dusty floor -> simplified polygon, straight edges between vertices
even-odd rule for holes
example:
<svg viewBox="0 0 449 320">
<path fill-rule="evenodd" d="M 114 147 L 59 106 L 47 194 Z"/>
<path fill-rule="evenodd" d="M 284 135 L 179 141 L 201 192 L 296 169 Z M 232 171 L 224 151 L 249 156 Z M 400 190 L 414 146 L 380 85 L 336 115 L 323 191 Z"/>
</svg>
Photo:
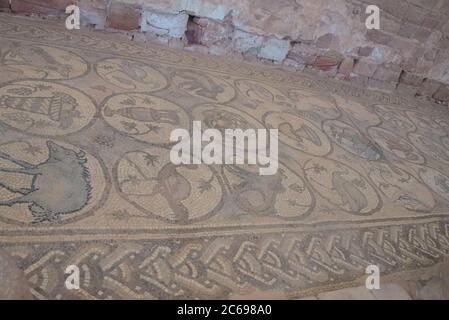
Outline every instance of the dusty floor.
<svg viewBox="0 0 449 320">
<path fill-rule="evenodd" d="M 370 91 L 302 74 L 118 40 L 113 35 L 87 31 L 68 31 L 53 23 L 0 15 L 0 289 L 2 297 L 62 298 L 226 298 L 270 295 L 294 298 L 350 286 L 364 278 L 366 265 L 379 265 L 382 277 L 434 267 L 449 255 L 449 111 L 446 107 Z M 190 128 L 193 120 L 200 120 L 211 128 L 280 128 L 280 169 L 277 175 L 260 177 L 252 167 L 203 165 L 176 167 L 169 162 L 169 135 L 174 128 Z M 69 264 L 79 266 L 81 273 L 81 290 L 71 291 L 66 288 L 64 271 Z"/>
</svg>

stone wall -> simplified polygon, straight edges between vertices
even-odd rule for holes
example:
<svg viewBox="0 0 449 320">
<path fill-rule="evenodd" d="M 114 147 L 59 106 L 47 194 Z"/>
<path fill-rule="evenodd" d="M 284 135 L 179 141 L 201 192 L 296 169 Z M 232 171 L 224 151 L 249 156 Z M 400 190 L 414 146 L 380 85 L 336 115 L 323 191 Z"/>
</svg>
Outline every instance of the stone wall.
<svg viewBox="0 0 449 320">
<path fill-rule="evenodd" d="M 132 33 L 136 40 L 155 41 L 173 47 L 217 55 L 231 55 L 251 59 L 256 58 L 300 70 L 310 68 L 329 76 L 356 82 L 364 86 L 389 91 L 397 89 L 408 95 L 429 97 L 445 102 L 449 102 L 449 0 L 321 0 L 183 0 L 10 0 L 0 0 L 0 8 L 6 8 L 15 13 L 32 13 L 42 15 L 64 16 L 65 6 L 75 3 L 80 6 L 83 24 L 101 29 L 106 28 L 125 30 Z M 378 5 L 381 10 L 381 30 L 368 30 L 365 26 L 365 7 L 371 4 Z"/>
</svg>

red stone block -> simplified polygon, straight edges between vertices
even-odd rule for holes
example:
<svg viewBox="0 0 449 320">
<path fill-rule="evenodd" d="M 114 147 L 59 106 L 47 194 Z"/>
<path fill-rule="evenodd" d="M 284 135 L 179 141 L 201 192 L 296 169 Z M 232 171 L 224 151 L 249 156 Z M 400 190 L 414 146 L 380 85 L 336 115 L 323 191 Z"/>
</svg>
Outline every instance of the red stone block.
<svg viewBox="0 0 449 320">
<path fill-rule="evenodd" d="M 10 8 L 9 0 L 0 0 L 0 8 L 2 9 L 6 8 L 6 9 Z"/>
<path fill-rule="evenodd" d="M 353 70 L 354 64 L 354 59 L 350 58 L 345 58 L 341 63 L 339 67 L 339 73 L 344 75 L 347 79 L 349 77 Z"/>
<path fill-rule="evenodd" d="M 27 13 L 50 14 L 54 14 L 65 13 L 66 7 L 73 4 L 73 0 L 12 0 L 11 3 L 11 11 L 19 13 Z"/>
<path fill-rule="evenodd" d="M 355 63 L 354 69 L 354 73 L 364 76 L 368 77 L 372 77 L 376 70 L 378 66 L 377 64 L 368 61 L 363 59 L 361 59 Z"/>
<path fill-rule="evenodd" d="M 113 2 L 111 5 L 107 20 L 106 26 L 112 28 L 123 30 L 134 30 L 139 29 L 140 25 L 141 15 L 140 10 L 131 6 L 125 4 Z"/>
<path fill-rule="evenodd" d="M 322 56 L 318 56 L 315 60 L 312 65 L 315 68 L 320 69 L 318 70 L 328 71 L 335 67 L 339 65 L 342 60 L 342 57 L 338 55 L 324 55 Z"/>
</svg>

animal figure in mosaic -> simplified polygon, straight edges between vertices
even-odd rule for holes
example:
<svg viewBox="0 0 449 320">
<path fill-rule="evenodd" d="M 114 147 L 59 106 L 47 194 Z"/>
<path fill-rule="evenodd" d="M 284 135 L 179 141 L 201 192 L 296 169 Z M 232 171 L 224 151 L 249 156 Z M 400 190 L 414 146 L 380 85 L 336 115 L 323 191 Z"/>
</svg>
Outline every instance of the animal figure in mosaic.
<svg viewBox="0 0 449 320">
<path fill-rule="evenodd" d="M 145 79 L 148 77 L 148 73 L 142 68 L 142 64 L 136 63 L 138 62 L 125 61 L 121 61 L 120 66 L 120 70 L 133 80 L 140 83 L 145 83 Z M 119 77 L 114 76 L 112 77 L 119 81 L 123 82 L 124 79 Z"/>
<path fill-rule="evenodd" d="M 0 172 L 23 174 L 33 176 L 32 185 L 28 188 L 22 188 L 18 189 L 7 185 L 0 181 L 0 186 L 11 192 L 20 194 L 20 196 L 6 201 L 0 201 L 0 206 L 13 206 L 17 204 L 29 203 L 29 209 L 32 214 L 34 219 L 33 223 L 50 222 L 56 220 L 58 216 L 77 212 L 87 205 L 91 197 L 91 193 L 92 189 L 90 181 L 90 174 L 86 164 L 87 160 L 84 151 L 76 152 L 61 146 L 51 141 L 47 141 L 48 151 L 49 155 L 47 160 L 37 165 L 33 165 L 21 160 L 19 160 L 5 153 L 0 151 L 0 157 L 17 165 L 20 168 L 0 168 Z"/>
<path fill-rule="evenodd" d="M 239 178 L 241 182 L 232 186 L 234 199 L 239 208 L 247 212 L 261 214 L 274 214 L 276 211 L 275 206 L 278 195 L 284 191 L 284 187 L 282 185 L 282 175 L 278 174 L 270 176 L 261 176 L 258 174 L 250 172 L 236 165 L 226 165 L 225 169 L 231 174 Z"/>
<path fill-rule="evenodd" d="M 349 130 L 344 127 L 341 127 L 335 124 L 330 127 L 331 132 L 331 136 L 340 144 L 346 145 L 361 157 L 371 161 L 382 160 L 386 159 L 381 148 L 364 136 L 359 133 L 355 131 Z"/>
<path fill-rule="evenodd" d="M 449 194 L 449 180 L 441 176 L 435 176 L 434 181 L 435 179 L 435 184 L 441 188 L 441 190 L 444 190 L 444 192 Z"/>
<path fill-rule="evenodd" d="M 189 181 L 177 171 L 177 167 L 170 162 L 161 169 L 157 176 L 157 185 L 155 186 L 151 195 L 156 195 L 158 194 L 165 198 L 172 212 L 172 219 L 178 223 L 187 223 L 189 218 L 189 212 L 186 206 L 182 202 L 190 196 L 191 192 L 191 186 Z"/>
<path fill-rule="evenodd" d="M 224 88 L 219 85 L 211 78 L 203 74 L 196 74 L 190 71 L 176 71 L 176 75 L 185 80 L 179 85 L 183 90 L 195 92 L 198 95 L 207 98 L 217 100 L 219 94 L 224 92 Z"/>
<path fill-rule="evenodd" d="M 332 175 L 332 183 L 335 190 L 339 195 L 344 206 L 347 206 L 348 210 L 352 212 L 360 212 L 368 206 L 368 201 L 362 191 L 359 190 L 360 184 L 363 184 L 363 181 L 359 180 L 355 180 L 351 181 L 343 176 L 349 172 L 335 171 Z"/>
<path fill-rule="evenodd" d="M 70 65 L 61 63 L 57 61 L 54 57 L 42 48 L 34 46 L 28 47 L 20 47 L 16 48 L 9 52 L 9 58 L 17 58 L 29 65 L 37 66 L 42 69 L 52 71 L 57 73 L 65 78 L 69 77 L 72 71 L 72 67 Z"/>
<path fill-rule="evenodd" d="M 104 115 L 107 117 L 112 117 L 118 115 L 131 120 L 138 121 L 151 122 L 166 123 L 176 125 L 180 125 L 180 120 L 178 115 L 175 111 L 171 110 L 164 110 L 152 109 L 141 107 L 134 107 L 132 106 L 123 108 L 116 110 L 111 109 L 108 105 L 104 110 Z"/>
<path fill-rule="evenodd" d="M 320 138 L 313 129 L 306 125 L 301 125 L 298 129 L 293 128 L 292 124 L 288 123 L 283 123 L 279 125 L 279 130 L 284 134 L 292 139 L 295 139 L 299 147 L 304 147 L 304 142 L 308 141 L 312 142 L 314 145 L 321 146 L 322 142 Z"/>
</svg>

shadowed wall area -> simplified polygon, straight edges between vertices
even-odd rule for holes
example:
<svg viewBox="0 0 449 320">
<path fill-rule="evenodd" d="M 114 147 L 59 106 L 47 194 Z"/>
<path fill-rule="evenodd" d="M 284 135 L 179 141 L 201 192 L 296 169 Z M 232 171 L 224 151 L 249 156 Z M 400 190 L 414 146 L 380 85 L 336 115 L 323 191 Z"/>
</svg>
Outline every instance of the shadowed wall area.
<svg viewBox="0 0 449 320">
<path fill-rule="evenodd" d="M 449 102 L 449 37 L 449 2 L 442 0 L 401 0 L 397 1 L 379 0 L 283 0 L 279 1 L 197 0 L 186 1 L 176 0 L 59 0 L 11 0 L 0 0 L 0 8 L 16 13 L 61 16 L 67 5 L 75 3 L 81 7 L 82 23 L 101 29 L 106 28 L 125 30 L 137 41 L 152 41 L 172 47 L 216 55 L 230 55 L 248 59 L 266 60 L 298 70 L 305 68 L 318 71 L 328 76 L 351 81 L 359 85 L 391 92 L 397 89 L 404 95 L 421 96 L 445 103 Z M 365 10 L 367 5 L 378 5 L 381 10 L 381 21 L 380 30 L 368 30 L 365 26 L 366 15 Z"/>
</svg>

